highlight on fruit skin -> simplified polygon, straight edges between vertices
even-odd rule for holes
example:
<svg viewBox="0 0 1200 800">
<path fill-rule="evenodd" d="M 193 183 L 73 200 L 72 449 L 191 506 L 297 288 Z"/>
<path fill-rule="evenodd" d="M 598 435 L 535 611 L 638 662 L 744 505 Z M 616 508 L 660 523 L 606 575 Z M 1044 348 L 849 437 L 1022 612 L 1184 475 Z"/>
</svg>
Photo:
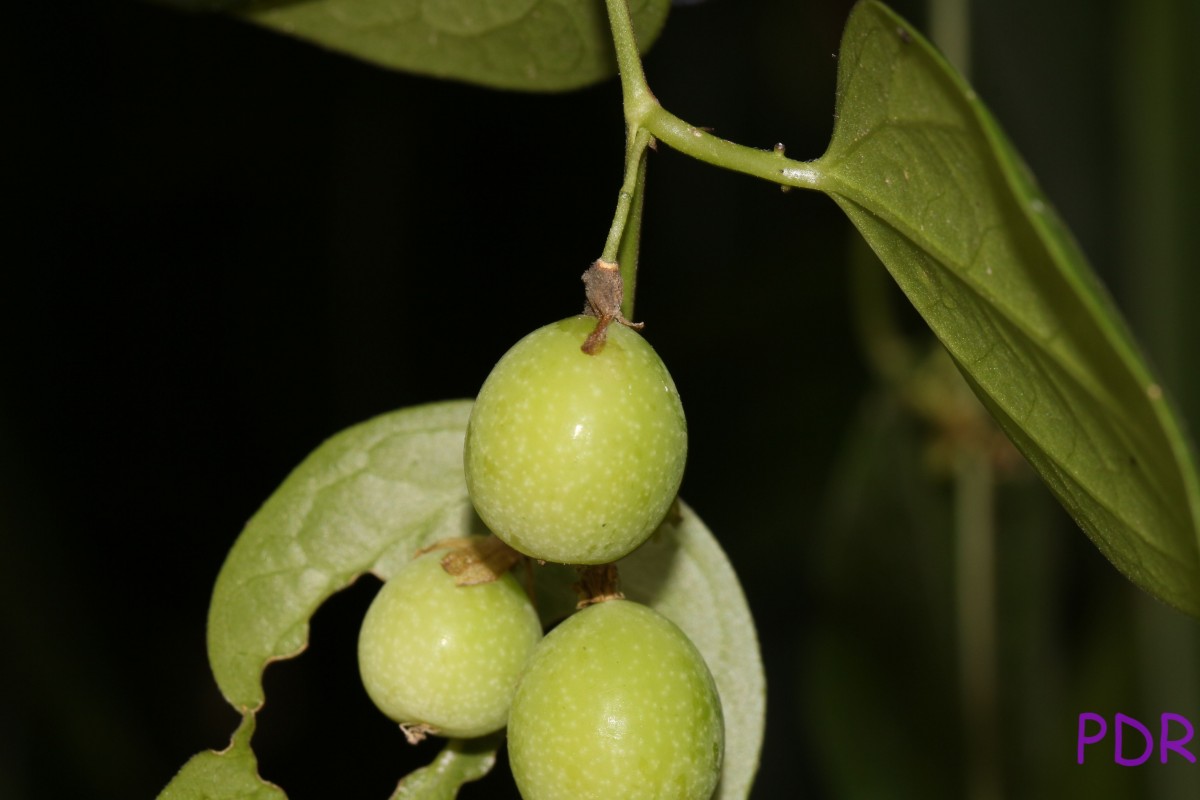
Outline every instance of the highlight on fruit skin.
<svg viewBox="0 0 1200 800">
<path fill-rule="evenodd" d="M 656 611 L 630 600 L 613 600 L 585 607 L 552 630 L 534 652 L 514 698 L 507 732 L 510 767 L 524 800 L 662 800 L 709 800 L 719 780 L 724 747 L 724 722 L 718 691 L 701 654 L 679 628 Z"/>
<path fill-rule="evenodd" d="M 687 451 L 687 425 L 678 391 L 665 365 L 645 339 L 624 325 L 609 326 L 606 344 L 593 356 L 579 349 L 596 323 L 595 318 L 581 315 L 544 326 L 523 338 L 501 358 L 481 388 L 469 420 L 464 455 L 467 486 L 477 512 L 491 531 L 515 549 L 538 560 L 572 564 L 600 564 L 617 560 L 638 547 L 655 531 L 674 501 L 682 479 Z"/>
<path fill-rule="evenodd" d="M 489 583 L 460 587 L 441 565 L 445 550 L 435 550 L 414 559 L 383 585 L 364 617 L 358 644 L 359 669 L 366 691 L 378 708 L 418 739 L 424 731 L 452 737 L 477 737 L 497 730 L 505 726 L 513 693 L 527 661 L 542 637 L 541 623 L 526 593 L 510 572 Z"/>
</svg>

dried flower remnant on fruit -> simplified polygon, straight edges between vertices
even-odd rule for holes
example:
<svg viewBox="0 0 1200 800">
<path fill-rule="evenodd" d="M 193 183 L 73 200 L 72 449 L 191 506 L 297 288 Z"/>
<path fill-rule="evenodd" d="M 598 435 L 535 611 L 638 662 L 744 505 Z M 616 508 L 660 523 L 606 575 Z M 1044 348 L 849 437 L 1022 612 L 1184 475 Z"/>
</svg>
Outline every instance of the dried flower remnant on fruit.
<svg viewBox="0 0 1200 800">
<path fill-rule="evenodd" d="M 533 800 L 710 800 L 720 777 L 724 751 L 724 716 L 718 691 L 704 659 L 685 633 L 666 617 L 648 607 L 629 600 L 615 600 L 586 607 L 567 618 L 546 636 L 528 663 L 513 700 L 508 727 L 509 763 L 522 798 Z"/>
<path fill-rule="evenodd" d="M 420 552 L 444 549 L 449 550 L 441 561 L 442 568 L 454 578 L 457 586 L 472 586 L 493 582 L 512 569 L 524 556 L 493 535 L 485 538 L 473 537 L 446 539 L 431 546 Z"/>
<path fill-rule="evenodd" d="M 612 600 L 624 599 L 624 595 L 619 589 L 619 578 L 618 569 L 614 563 L 581 567 L 579 571 L 579 581 L 572 586 L 579 597 L 576 608 L 582 609 L 588 606 Z"/>
<path fill-rule="evenodd" d="M 437 735 L 439 730 L 425 723 L 401 723 L 399 727 L 409 745 L 415 745 L 425 740 L 428 735 Z"/>
<path fill-rule="evenodd" d="M 579 347 L 596 325 L 596 318 L 581 314 L 540 328 L 524 337 L 501 358 L 481 388 L 471 413 L 464 445 L 464 472 L 471 501 L 488 530 L 531 559 L 578 565 L 613 563 L 652 536 L 677 496 L 686 457 L 686 422 L 676 388 L 662 360 L 638 333 L 620 324 L 609 328 L 604 350 L 590 356 Z"/>
<path fill-rule="evenodd" d="M 614 321 L 635 330 L 641 330 L 645 324 L 632 322 L 624 317 L 620 309 L 624 298 L 623 282 L 618 264 L 599 259 L 586 270 L 581 279 L 585 285 L 586 304 L 583 313 L 597 318 L 597 325 L 580 348 L 589 355 L 595 355 L 603 346 L 607 337 L 607 328 Z"/>
<path fill-rule="evenodd" d="M 535 609 L 513 575 L 505 573 L 479 585 L 461 586 L 443 566 L 446 544 L 463 553 L 470 544 L 461 540 L 443 543 L 406 564 L 383 584 L 364 617 L 358 640 L 359 672 L 368 696 L 382 712 L 400 725 L 408 741 L 417 742 L 430 733 L 453 738 L 473 738 L 504 728 L 514 690 L 527 661 L 542 638 L 542 626 Z"/>
</svg>

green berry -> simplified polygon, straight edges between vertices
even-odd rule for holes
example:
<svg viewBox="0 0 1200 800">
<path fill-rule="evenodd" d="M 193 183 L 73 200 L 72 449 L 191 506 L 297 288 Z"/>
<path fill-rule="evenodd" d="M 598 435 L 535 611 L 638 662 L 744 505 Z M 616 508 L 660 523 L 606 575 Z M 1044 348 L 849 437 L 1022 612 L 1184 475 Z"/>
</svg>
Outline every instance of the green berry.
<svg viewBox="0 0 1200 800">
<path fill-rule="evenodd" d="M 509 721 L 508 744 L 511 769 L 524 800 L 708 800 L 719 778 L 724 738 L 722 710 L 714 682 L 698 650 L 677 626 L 650 608 L 624 599 L 592 605 L 573 615 L 546 636 L 531 659 L 514 698 Z"/>
<path fill-rule="evenodd" d="M 439 734 L 455 737 L 477 737 L 504 727 L 512 697 L 523 668 L 542 636 L 539 619 L 523 589 L 510 573 L 491 583 L 460 587 L 440 563 L 445 551 L 433 551 L 409 563 L 382 587 L 364 618 L 358 645 L 359 672 L 370 698 L 387 716 L 405 725 L 428 728 Z"/>
<path fill-rule="evenodd" d="M 600 564 L 617 560 L 644 542 L 661 522 L 679 490 L 687 452 L 686 422 L 676 387 L 660 358 L 638 333 L 618 324 L 609 327 L 606 345 L 594 356 L 579 349 L 597 321 L 582 315 L 550 324 L 526 336 L 501 358 L 481 388 L 469 421 L 465 449 L 466 480 L 475 508 L 490 530 L 518 551 L 540 560 L 574 564 Z"/>
</svg>

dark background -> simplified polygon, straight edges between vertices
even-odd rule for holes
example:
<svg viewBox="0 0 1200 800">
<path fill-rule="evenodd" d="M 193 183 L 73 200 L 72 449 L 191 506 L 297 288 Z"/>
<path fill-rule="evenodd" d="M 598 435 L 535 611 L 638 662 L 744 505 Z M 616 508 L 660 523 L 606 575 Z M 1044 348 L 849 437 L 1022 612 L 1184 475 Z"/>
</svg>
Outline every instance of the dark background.
<svg viewBox="0 0 1200 800">
<path fill-rule="evenodd" d="M 153 797 L 192 753 L 226 743 L 237 718 L 222 702 L 206 665 L 204 628 L 209 592 L 225 553 L 247 518 L 302 457 L 335 431 L 394 407 L 473 395 L 499 354 L 526 332 L 580 308 L 579 274 L 601 250 L 621 175 L 623 125 L 616 81 L 562 96 L 519 95 L 391 73 L 225 18 L 118 0 L 16 8 L 9 32 L 5 231 L 9 246 L 0 284 L 0 625 L 4 710 L 0 715 L 0 797 Z M 729 551 L 757 617 L 769 679 L 768 730 L 756 798 L 863 795 L 853 774 L 920 743 L 921 759 L 900 758 L 891 796 L 963 796 L 944 571 L 923 569 L 947 560 L 945 483 L 924 481 L 930 513 L 893 513 L 911 499 L 886 480 L 856 556 L 837 555 L 831 500 L 846 477 L 845 455 L 877 393 L 854 336 L 845 271 L 852 232 L 829 200 L 714 169 L 662 149 L 652 156 L 637 315 L 675 377 L 688 412 L 692 446 L 683 491 Z M 974 4 L 974 79 L 1126 310 L 1192 421 L 1199 419 L 1196 362 L 1197 161 L 1193 6 L 1187 2 L 985 2 Z M 1023 608 L 1003 632 L 1002 691 L 1016 701 L 1002 731 L 1007 788 L 1024 796 L 1171 796 L 1169 775 L 1074 764 L 1074 721 L 1080 711 L 1200 715 L 1194 672 L 1172 677 L 1164 664 L 1196 666 L 1195 625 L 1141 598 L 1030 481 L 1019 482 L 1001 515 L 1001 614 Z M 809 159 L 821 154 L 830 133 L 837 46 L 849 1 L 715 0 L 675 11 L 646 65 L 651 86 L 669 110 L 732 140 Z M 330 601 L 315 617 L 310 652 L 266 672 L 268 700 L 255 741 L 264 774 L 295 798 L 385 797 L 400 774 L 433 757 L 432 745 L 410 753 L 357 685 L 352 644 L 373 587 L 364 582 Z M 880 435 L 895 469 L 920 482 L 919 425 L 900 421 Z M 841 644 L 858 653 L 832 684 L 813 659 Z M 505 769 L 462 796 L 507 797 Z M 842 693 L 860 702 L 829 717 L 813 701 Z M 1030 611 L 1025 571 L 1033 563 L 1045 605 Z M 895 8 L 921 25 L 924 4 L 898 1 Z M 1035 725 L 1046 748 L 1026 746 Z"/>
</svg>

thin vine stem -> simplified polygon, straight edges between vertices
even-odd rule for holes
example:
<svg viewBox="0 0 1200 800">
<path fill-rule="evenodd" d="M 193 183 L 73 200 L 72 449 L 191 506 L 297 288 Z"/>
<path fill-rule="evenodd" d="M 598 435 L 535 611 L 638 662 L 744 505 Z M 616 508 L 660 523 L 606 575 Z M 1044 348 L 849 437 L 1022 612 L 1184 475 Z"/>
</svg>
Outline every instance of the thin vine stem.
<svg viewBox="0 0 1200 800">
<path fill-rule="evenodd" d="M 647 84 L 626 0 L 606 0 L 620 76 L 629 144 L 633 143 L 642 129 L 647 130 L 653 137 L 680 152 L 707 163 L 767 180 L 784 186 L 822 190 L 822 175 L 816 162 L 804 162 L 786 158 L 779 149 L 759 150 L 719 138 L 703 128 L 689 124 L 663 108 Z"/>
<path fill-rule="evenodd" d="M 637 126 L 633 124 L 638 115 L 633 113 L 635 108 L 647 103 L 657 104 L 647 84 L 626 0 L 605 0 L 612 32 L 616 57 L 622 88 L 626 119 L 630 126 L 629 133 L 631 142 Z"/>
<path fill-rule="evenodd" d="M 630 208 L 625 221 L 625 228 L 618 254 L 618 261 L 624 291 L 621 310 L 624 317 L 629 320 L 634 320 L 634 299 L 636 295 L 637 272 L 639 260 L 640 237 L 645 195 L 647 161 L 645 149 L 642 149 L 639 161 Z"/>
<path fill-rule="evenodd" d="M 627 147 L 624 181 L 620 191 L 614 219 L 603 250 L 602 259 L 609 262 L 617 263 L 627 223 L 632 213 L 634 200 L 640 193 L 640 182 L 645 174 L 642 168 L 646 149 L 650 141 L 650 133 L 642 129 L 638 129 Z"/>
<path fill-rule="evenodd" d="M 765 150 L 746 147 L 713 135 L 703 128 L 691 125 L 665 110 L 651 91 L 647 83 L 626 0 L 605 0 L 611 28 L 622 88 L 623 105 L 627 129 L 625 175 L 602 257 L 604 261 L 620 264 L 624 288 L 623 314 L 632 319 L 641 205 L 645 176 L 645 150 L 656 140 L 703 162 L 770 181 L 782 186 L 819 190 L 823 188 L 821 171 L 815 162 L 803 162 L 786 158 L 781 147 Z"/>
<path fill-rule="evenodd" d="M 961 701 L 965 726 L 968 783 L 965 796 L 973 800 L 998 800 L 1002 795 L 1000 767 L 997 755 L 999 743 L 999 714 L 997 694 L 997 637 L 996 620 L 994 478 L 990 452 L 984 447 L 969 443 L 962 446 L 955 468 L 956 598 Z"/>
<path fill-rule="evenodd" d="M 782 186 L 818 190 L 825 189 L 822 173 L 817 162 L 804 162 L 787 158 L 780 149 L 761 150 L 734 143 L 713 135 L 703 128 L 697 127 L 682 120 L 655 103 L 654 107 L 646 110 L 638 122 L 653 134 L 656 139 L 678 151 L 704 162 L 776 183 Z"/>
</svg>

